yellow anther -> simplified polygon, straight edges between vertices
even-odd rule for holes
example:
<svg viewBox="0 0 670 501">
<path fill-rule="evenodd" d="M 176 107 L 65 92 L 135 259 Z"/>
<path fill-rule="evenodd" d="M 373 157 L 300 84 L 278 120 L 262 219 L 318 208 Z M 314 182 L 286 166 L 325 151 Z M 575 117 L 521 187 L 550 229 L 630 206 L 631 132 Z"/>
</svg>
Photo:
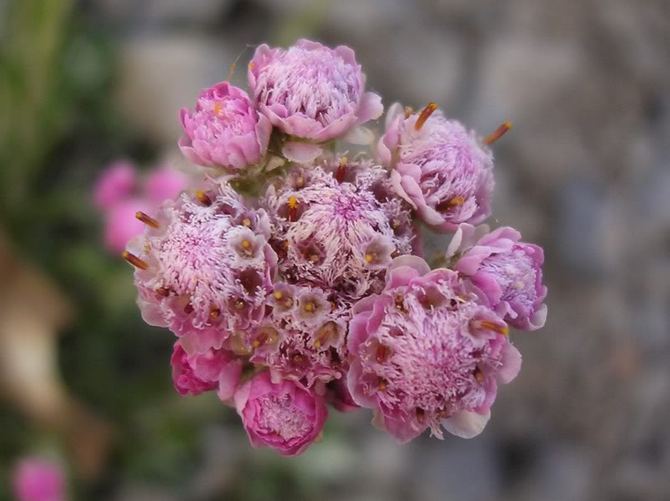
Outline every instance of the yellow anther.
<svg viewBox="0 0 670 501">
<path fill-rule="evenodd" d="M 289 209 L 296 209 L 298 204 L 297 198 L 293 195 L 291 195 L 288 200 L 288 205 Z"/>
<path fill-rule="evenodd" d="M 273 297 L 278 301 L 282 299 L 283 295 L 284 294 L 280 291 L 276 291 L 273 293 Z"/>
<path fill-rule="evenodd" d="M 249 218 L 245 218 L 242 220 L 242 224 L 246 227 L 250 227 L 251 225 L 251 220 Z"/>
<path fill-rule="evenodd" d="M 373 262 L 376 256 L 372 253 L 366 253 L 365 257 L 365 261 L 369 264 Z"/>
<path fill-rule="evenodd" d="M 308 302 L 303 307 L 306 312 L 311 313 L 315 311 L 316 310 L 316 306 L 314 302 Z"/>
<path fill-rule="evenodd" d="M 251 248 L 251 244 L 249 240 L 244 239 L 243 241 L 242 239 L 241 245 L 243 249 L 247 250 Z"/>
</svg>

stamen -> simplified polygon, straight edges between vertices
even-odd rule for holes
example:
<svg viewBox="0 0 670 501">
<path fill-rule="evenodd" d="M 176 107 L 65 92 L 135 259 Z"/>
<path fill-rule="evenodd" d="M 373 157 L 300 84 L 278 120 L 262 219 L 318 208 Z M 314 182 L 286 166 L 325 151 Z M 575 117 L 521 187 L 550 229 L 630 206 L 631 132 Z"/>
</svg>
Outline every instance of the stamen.
<svg viewBox="0 0 670 501">
<path fill-rule="evenodd" d="M 234 308 L 238 310 L 242 310 L 244 308 L 245 304 L 243 300 L 239 299 L 237 299 L 234 303 Z"/>
<path fill-rule="evenodd" d="M 346 173 L 346 169 L 348 162 L 348 161 L 347 157 L 341 157 L 335 174 L 335 179 L 339 182 L 337 183 L 342 183 L 344 180 Z"/>
<path fill-rule="evenodd" d="M 241 246 L 246 255 L 250 255 L 253 253 L 252 249 L 252 245 L 250 241 L 246 239 L 245 239 L 241 241 Z"/>
<path fill-rule="evenodd" d="M 148 270 L 148 263 L 137 256 L 125 250 L 122 254 L 123 259 L 125 259 L 129 263 L 137 268 L 144 270 Z"/>
<path fill-rule="evenodd" d="M 334 321 L 330 321 L 325 324 L 318 330 L 316 334 L 316 338 L 314 342 L 314 346 L 318 349 L 325 344 L 328 340 L 333 339 L 337 336 L 337 326 Z"/>
<path fill-rule="evenodd" d="M 384 345 L 380 344 L 377 348 L 375 352 L 375 360 L 379 363 L 384 363 L 388 358 L 391 354 L 391 349 Z"/>
<path fill-rule="evenodd" d="M 168 297 L 170 294 L 170 289 L 165 287 L 160 287 L 155 290 L 156 295 L 162 297 Z"/>
<path fill-rule="evenodd" d="M 242 220 L 242 224 L 246 227 L 251 227 L 251 220 L 249 218 L 245 218 Z"/>
<path fill-rule="evenodd" d="M 315 264 L 320 260 L 320 256 L 317 254 L 311 254 L 309 257 L 309 261 Z"/>
<path fill-rule="evenodd" d="M 401 310 L 399 311 L 405 312 L 407 311 L 405 307 L 405 305 L 403 297 L 401 294 L 399 294 L 395 296 L 394 302 L 396 309 Z"/>
<path fill-rule="evenodd" d="M 288 200 L 288 219 L 291 223 L 297 220 L 297 215 L 298 203 L 297 198 L 293 195 L 291 195 Z"/>
<path fill-rule="evenodd" d="M 480 329 L 489 330 L 505 336 L 509 336 L 509 329 L 507 325 L 497 323 L 492 321 L 484 320 L 476 320 L 472 322 L 472 326 L 476 329 Z"/>
<path fill-rule="evenodd" d="M 218 101 L 214 103 L 213 109 L 213 113 L 217 116 L 221 116 L 221 114 L 223 107 L 221 102 L 219 101 Z"/>
<path fill-rule="evenodd" d="M 420 130 L 428 119 L 436 110 L 438 106 L 433 102 L 429 102 L 423 109 L 420 114 L 415 123 L 415 130 Z"/>
<path fill-rule="evenodd" d="M 210 311 L 209 316 L 210 320 L 217 320 L 220 316 L 221 312 L 219 308 L 215 307 L 212 307 Z"/>
<path fill-rule="evenodd" d="M 210 206 L 212 203 L 212 201 L 208 195 L 204 192 L 200 190 L 196 190 L 195 193 L 195 198 L 202 204 L 206 206 Z"/>
<path fill-rule="evenodd" d="M 273 297 L 278 301 L 282 299 L 283 295 L 284 294 L 280 291 L 276 291 L 273 293 Z"/>
<path fill-rule="evenodd" d="M 365 258 L 366 263 L 370 264 L 374 261 L 376 257 L 376 253 L 366 253 Z"/>
<path fill-rule="evenodd" d="M 303 308 L 306 312 L 311 313 L 312 313 L 316 310 L 316 306 L 315 303 L 310 301 L 311 302 L 306 303 Z"/>
<path fill-rule="evenodd" d="M 404 110 L 404 115 L 405 119 L 409 118 L 413 113 L 414 112 L 413 108 L 409 106 L 405 106 L 403 112 Z"/>
<path fill-rule="evenodd" d="M 484 140 L 484 144 L 489 145 L 493 143 L 502 137 L 506 133 L 511 129 L 512 125 L 510 121 L 505 121 L 493 132 L 487 136 Z"/>
<path fill-rule="evenodd" d="M 136 212 L 135 217 L 140 221 L 147 225 L 157 229 L 159 228 L 159 224 L 158 221 L 141 211 L 137 211 L 139 212 Z"/>
<path fill-rule="evenodd" d="M 474 369 L 473 375 L 478 384 L 483 384 L 485 378 L 483 372 L 478 367 Z"/>
</svg>

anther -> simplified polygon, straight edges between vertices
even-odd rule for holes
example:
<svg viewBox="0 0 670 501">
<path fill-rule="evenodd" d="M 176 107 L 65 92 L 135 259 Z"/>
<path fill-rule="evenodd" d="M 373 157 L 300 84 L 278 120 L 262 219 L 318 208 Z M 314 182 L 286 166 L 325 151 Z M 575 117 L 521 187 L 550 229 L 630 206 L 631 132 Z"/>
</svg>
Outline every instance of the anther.
<svg viewBox="0 0 670 501">
<path fill-rule="evenodd" d="M 165 287 L 160 287 L 155 290 L 156 295 L 162 297 L 168 297 L 170 294 L 170 289 Z"/>
<path fill-rule="evenodd" d="M 273 293 L 273 297 L 278 301 L 282 299 L 283 295 L 284 294 L 280 291 L 276 291 Z"/>
<path fill-rule="evenodd" d="M 244 308 L 245 304 L 241 299 L 237 299 L 234 303 L 234 308 L 238 310 L 242 310 Z"/>
<path fill-rule="evenodd" d="M 337 183 L 342 183 L 344 180 L 346 173 L 346 169 L 348 162 L 348 161 L 347 157 L 341 157 L 335 174 L 335 179 L 339 182 Z"/>
<path fill-rule="evenodd" d="M 429 102 L 423 109 L 420 114 L 415 123 L 415 130 L 420 130 L 428 119 L 436 110 L 438 106 L 433 102 Z"/>
<path fill-rule="evenodd" d="M 135 255 L 125 250 L 122 254 L 123 259 L 124 259 L 129 263 L 139 269 L 144 270 L 148 270 L 148 263 Z"/>
<path fill-rule="evenodd" d="M 140 221 L 147 225 L 157 229 L 159 228 L 159 224 L 158 221 L 141 211 L 137 211 L 139 212 L 136 212 L 135 217 Z"/>
<path fill-rule="evenodd" d="M 391 350 L 387 346 L 383 345 L 380 344 L 375 351 L 375 359 L 378 363 L 382 363 L 386 361 L 390 355 L 391 354 Z"/>
<path fill-rule="evenodd" d="M 210 320 L 217 320 L 220 316 L 221 312 L 219 308 L 215 307 L 212 307 L 210 310 L 209 316 Z"/>
<path fill-rule="evenodd" d="M 196 190 L 195 193 L 195 198 L 202 204 L 206 206 L 208 206 L 212 204 L 212 200 L 210 198 L 205 192 L 200 190 Z"/>
<path fill-rule="evenodd" d="M 297 215 L 298 203 L 297 198 L 293 195 L 291 195 L 288 200 L 288 220 L 292 222 L 293 222 L 297 220 Z"/>
<path fill-rule="evenodd" d="M 484 140 L 484 144 L 489 145 L 493 143 L 502 137 L 506 133 L 510 130 L 512 125 L 510 121 L 505 121 L 493 132 L 487 136 Z"/>
<path fill-rule="evenodd" d="M 374 253 L 366 253 L 365 255 L 365 259 L 366 263 L 370 264 L 375 260 L 376 256 L 376 254 Z"/>
<path fill-rule="evenodd" d="M 246 227 L 251 227 L 251 220 L 249 218 L 245 218 L 242 220 L 242 224 Z"/>
<path fill-rule="evenodd" d="M 484 375 L 480 368 L 475 368 L 473 375 L 477 383 L 482 384 L 484 381 Z"/>
<path fill-rule="evenodd" d="M 213 109 L 213 113 L 218 116 L 220 116 L 222 111 L 223 107 L 221 102 L 218 101 L 214 103 Z"/>
<path fill-rule="evenodd" d="M 309 302 L 305 304 L 303 308 L 305 311 L 306 312 L 311 313 L 315 311 L 316 310 L 316 306 L 314 302 Z"/>
</svg>

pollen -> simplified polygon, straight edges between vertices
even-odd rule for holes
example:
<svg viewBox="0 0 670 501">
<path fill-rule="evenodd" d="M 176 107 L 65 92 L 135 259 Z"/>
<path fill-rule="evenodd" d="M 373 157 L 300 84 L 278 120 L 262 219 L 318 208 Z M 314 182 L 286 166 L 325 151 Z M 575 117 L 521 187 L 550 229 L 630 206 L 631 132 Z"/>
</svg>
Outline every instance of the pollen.
<svg viewBox="0 0 670 501">
<path fill-rule="evenodd" d="M 316 310 L 316 304 L 313 302 L 307 302 L 304 306 L 303 308 L 305 312 L 312 313 Z"/>
<path fill-rule="evenodd" d="M 420 130 L 429 118 L 437 109 L 437 103 L 431 102 L 424 107 L 416 121 L 415 126 L 415 130 Z"/>
<path fill-rule="evenodd" d="M 220 116 L 222 115 L 223 107 L 221 102 L 219 101 L 218 101 L 214 103 L 213 109 L 213 113 L 218 116 Z"/>
<path fill-rule="evenodd" d="M 248 218 L 244 218 L 242 221 L 243 226 L 247 227 L 251 227 L 251 220 Z"/>
<path fill-rule="evenodd" d="M 195 198 L 202 204 L 206 206 L 208 206 L 212 204 L 212 200 L 210 198 L 205 192 L 200 190 L 196 190 L 195 193 Z"/>
<path fill-rule="evenodd" d="M 282 299 L 283 297 L 283 293 L 280 291 L 276 291 L 273 293 L 273 297 L 278 301 Z"/>
</svg>

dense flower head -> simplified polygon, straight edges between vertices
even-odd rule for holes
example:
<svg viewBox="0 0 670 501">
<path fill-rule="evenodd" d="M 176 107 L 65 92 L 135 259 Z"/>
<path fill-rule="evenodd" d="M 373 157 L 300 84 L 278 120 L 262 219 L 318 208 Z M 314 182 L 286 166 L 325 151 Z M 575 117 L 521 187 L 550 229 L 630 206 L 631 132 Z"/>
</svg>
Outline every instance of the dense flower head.
<svg viewBox="0 0 670 501">
<path fill-rule="evenodd" d="M 51 460 L 40 457 L 26 457 L 18 463 L 13 473 L 13 488 L 16 501 L 66 501 L 66 494 L 65 475 L 61 466 L 57 463 Z"/>
<path fill-rule="evenodd" d="M 272 214 L 273 234 L 279 258 L 279 271 L 288 282 L 310 284 L 335 292 L 340 300 L 354 301 L 368 292 L 382 287 L 385 270 L 394 255 L 410 252 L 412 237 L 409 210 L 398 201 L 377 200 L 370 178 L 354 176 L 349 180 L 338 180 L 337 175 L 319 166 L 314 166 L 308 170 L 299 168 L 289 173 L 279 182 L 270 186 L 261 204 Z"/>
<path fill-rule="evenodd" d="M 392 263 L 385 291 L 379 295 L 366 298 L 356 305 L 350 328 L 348 343 L 352 364 L 349 374 L 349 389 L 356 403 L 376 410 L 377 423 L 400 441 L 411 440 L 429 427 L 434 435 L 442 437 L 441 425 L 456 435 L 469 437 L 480 432 L 488 419 L 495 396 L 498 382 L 510 382 L 520 369 L 520 354 L 509 342 L 507 325 L 497 314 L 483 304 L 460 280 L 457 273 L 446 269 L 429 270 L 428 264 L 415 256 L 402 256 Z"/>
<path fill-rule="evenodd" d="M 267 149 L 272 127 L 268 119 L 263 115 L 258 114 L 245 91 L 226 82 L 221 82 L 201 92 L 193 112 L 185 108 L 179 112 L 184 135 L 179 142 L 179 147 L 187 158 L 198 165 L 223 167 L 235 171 L 260 162 Z"/>
<path fill-rule="evenodd" d="M 246 383 L 235 393 L 235 405 L 252 444 L 257 447 L 270 447 L 287 456 L 299 454 L 319 436 L 327 416 L 327 409 L 323 398 L 298 383 L 290 381 L 273 382 L 267 372 L 261 372 Z"/>
<path fill-rule="evenodd" d="M 249 65 L 248 75 L 250 90 L 260 112 L 269 118 L 273 125 L 288 135 L 320 142 L 326 141 L 341 136 L 354 126 L 379 117 L 383 110 L 380 97 L 372 92 L 365 92 L 365 77 L 351 49 L 342 45 L 332 49 L 318 43 L 300 39 L 295 45 L 287 49 L 271 48 L 264 44 L 258 47 Z"/>
<path fill-rule="evenodd" d="M 485 294 L 490 304 L 511 325 L 519 329 L 534 330 L 542 327 L 546 321 L 547 307 L 544 303 L 547 293 L 547 288 L 543 283 L 542 268 L 544 257 L 543 249 L 535 244 L 522 242 L 520 233 L 511 227 L 501 227 L 489 233 L 480 234 L 473 226 L 465 224 L 459 227 L 447 251 L 447 258 L 453 262 L 453 268 L 464 275 Z M 487 232 L 489 228 L 483 227 L 482 231 Z"/>
<path fill-rule="evenodd" d="M 414 206 L 419 216 L 425 223 L 443 231 L 453 231 L 459 223 L 468 222 L 476 225 L 486 219 L 491 213 L 491 201 L 494 184 L 492 155 L 489 149 L 482 145 L 472 133 L 467 131 L 459 122 L 447 119 L 440 110 L 415 113 L 405 117 L 399 106 L 394 105 L 389 113 L 387 129 L 378 146 L 378 156 L 383 163 L 394 168 L 391 177 L 398 193 Z"/>
<path fill-rule="evenodd" d="M 218 348 L 233 329 L 248 327 L 263 317 L 266 292 L 270 290 L 276 262 L 275 253 L 267 243 L 268 231 L 267 217 L 264 212 L 247 209 L 239 195 L 227 183 L 211 183 L 203 190 L 197 191 L 195 195 L 183 193 L 177 200 L 164 204 L 156 216 L 153 225 L 148 225 L 143 236 L 129 246 L 129 252 L 144 261 L 147 266 L 136 269 L 135 279 L 139 292 L 139 304 L 146 321 L 154 325 L 167 326 L 179 336 L 190 334 L 197 337 L 218 338 Z"/>
<path fill-rule="evenodd" d="M 183 109 L 180 116 L 184 132 L 178 146 L 190 162 L 212 167 L 200 188 L 174 196 L 179 183 L 165 176 L 147 180 L 144 195 L 132 197 L 134 178 L 120 167 L 100 187 L 95 202 L 101 207 L 117 207 L 121 223 L 133 212 L 146 229 L 128 245 L 124 258 L 134 266 L 139 306 L 146 323 L 169 328 L 177 336 L 171 360 L 173 383 L 180 396 L 216 392 L 223 404 L 235 406 L 252 445 L 270 447 L 283 455 L 299 455 L 320 436 L 330 406 L 344 412 L 365 408 L 373 410 L 375 424 L 403 443 L 427 431 L 441 439 L 445 430 L 464 439 L 476 436 L 486 426 L 499 384 L 511 382 L 520 370 L 521 356 L 510 340 L 509 326 L 530 330 L 544 325 L 546 288 L 542 282 L 543 249 L 521 241 L 519 233 L 507 226 L 491 232 L 479 224 L 491 214 L 493 156 L 489 146 L 511 128 L 507 121 L 482 140 L 459 123 L 444 116 L 433 102 L 417 113 L 394 104 L 387 114 L 385 131 L 372 154 L 375 132 L 361 125 L 382 115 L 381 97 L 365 90 L 365 76 L 351 49 L 301 40 L 287 49 L 259 45 L 248 67 L 249 94 L 225 81 L 202 91 L 193 110 Z M 446 253 L 437 252 L 433 271 L 422 257 L 423 241 L 434 232 L 456 232 Z"/>
</svg>

